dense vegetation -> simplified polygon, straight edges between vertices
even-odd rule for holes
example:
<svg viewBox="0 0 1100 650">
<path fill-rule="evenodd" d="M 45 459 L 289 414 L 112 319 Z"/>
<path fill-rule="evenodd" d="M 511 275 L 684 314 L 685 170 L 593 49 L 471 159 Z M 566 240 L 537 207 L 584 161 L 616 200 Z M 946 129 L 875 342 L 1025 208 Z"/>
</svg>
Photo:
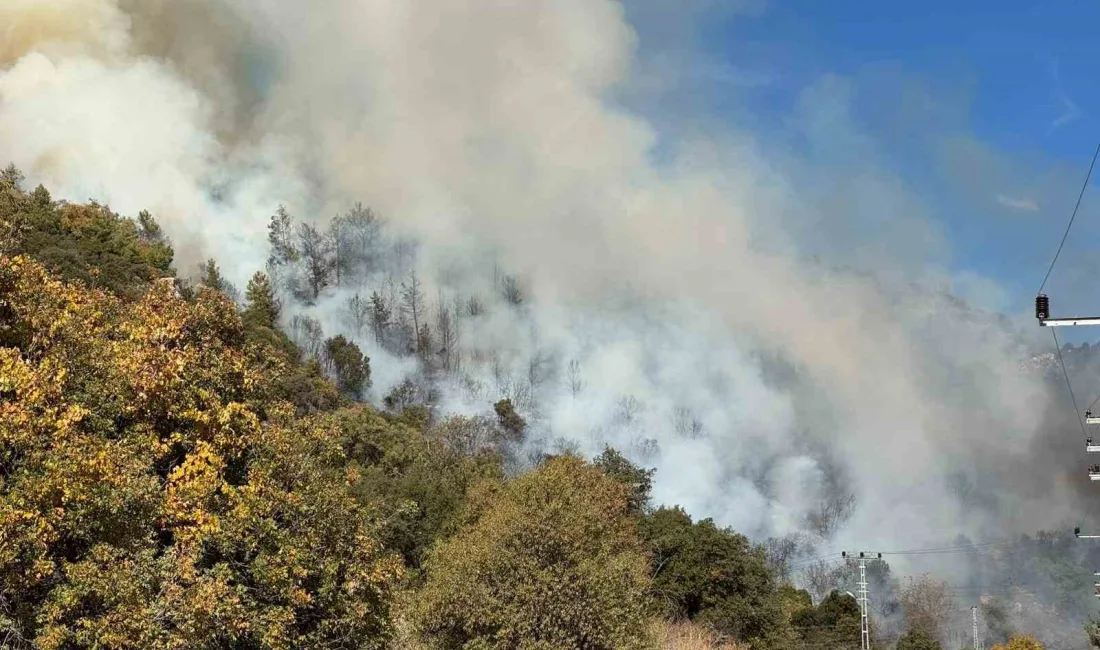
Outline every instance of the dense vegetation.
<svg viewBox="0 0 1100 650">
<path fill-rule="evenodd" d="M 172 248 L 150 214 L 124 219 L 103 206 L 56 203 L 44 188 L 24 191 L 19 173 L 10 168 L 0 175 L 0 648 L 278 648 L 603 649 L 695 646 L 763 649 L 856 647 L 861 620 L 855 599 L 835 590 L 813 603 L 808 592 L 794 588 L 761 546 L 709 520 L 695 521 L 680 508 L 654 505 L 649 497 L 653 474 L 609 448 L 590 462 L 566 451 L 518 459 L 527 426 L 510 397 L 491 402 L 491 417 L 440 417 L 411 385 L 393 391 L 381 411 L 357 400 L 371 380 L 370 359 L 348 338 L 290 337 L 281 330 L 280 282 L 305 300 L 371 262 L 305 226 L 291 244 L 289 217 L 281 210 L 271 222 L 272 260 L 240 293 L 225 282 L 215 261 L 203 264 L 195 282 L 175 279 Z M 404 287 L 407 321 L 392 315 L 399 305 L 376 294 L 359 305 L 363 324 L 388 345 L 428 357 L 448 335 L 420 320 L 415 276 Z M 937 620 L 916 613 L 917 599 L 897 595 L 913 623 L 896 647 L 936 649 Z M 347 233 L 369 234 L 373 215 L 359 207 L 333 226 Z M 322 248 L 341 261 L 333 266 L 307 263 Z M 304 255 L 306 275 L 285 276 Z M 512 302 L 523 301 L 519 286 L 505 282 Z M 445 348 L 432 363 L 453 363 Z M 881 565 L 876 578 L 888 584 L 888 567 Z"/>
</svg>

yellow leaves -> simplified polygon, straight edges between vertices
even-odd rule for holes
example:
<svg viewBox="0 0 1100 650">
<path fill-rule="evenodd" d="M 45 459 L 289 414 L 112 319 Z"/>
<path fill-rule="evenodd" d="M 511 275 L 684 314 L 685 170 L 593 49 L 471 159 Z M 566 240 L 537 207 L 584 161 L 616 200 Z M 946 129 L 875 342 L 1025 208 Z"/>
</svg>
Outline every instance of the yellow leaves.
<svg viewBox="0 0 1100 650">
<path fill-rule="evenodd" d="M 0 486 L 0 591 L 26 618 L 23 628 L 35 630 L 38 647 L 158 648 L 261 646 L 272 648 L 320 647 L 353 637 L 380 648 L 385 642 L 387 598 L 403 567 L 399 559 L 384 553 L 350 487 L 360 479 L 346 467 L 340 431 L 332 420 L 294 421 L 292 407 L 264 397 L 272 367 L 245 348 L 236 308 L 221 295 L 203 291 L 192 304 L 157 286 L 134 304 L 49 278 L 36 263 L 20 258 L 0 260 L 4 308 L 15 315 L 19 349 L 0 349 L 0 460 L 7 472 Z"/>
<path fill-rule="evenodd" d="M 293 605 L 300 607 L 306 606 L 312 602 L 313 598 L 310 593 L 299 587 L 296 587 L 290 590 L 289 599 Z"/>
<path fill-rule="evenodd" d="M 1043 646 L 1038 641 L 1032 637 L 1024 635 L 1013 636 L 1006 644 L 993 646 L 992 650 L 1043 650 Z"/>
<path fill-rule="evenodd" d="M 36 588 L 55 574 L 55 566 L 50 554 L 51 546 L 59 540 L 59 534 L 50 516 L 30 509 L 15 499 L 0 500 L 0 577 L 4 578 L 0 585 L 17 592 Z"/>
<path fill-rule="evenodd" d="M 220 518 L 212 512 L 216 504 L 212 502 L 224 483 L 221 475 L 225 467 L 224 459 L 207 442 L 200 442 L 184 462 L 173 470 L 168 476 L 165 509 L 166 525 L 180 529 L 179 534 L 188 542 L 200 541 L 203 537 L 217 533 L 220 529 Z"/>
<path fill-rule="evenodd" d="M 14 280 L 5 301 L 13 310 L 17 319 L 23 322 L 31 332 L 32 336 L 30 348 L 34 350 L 50 347 L 64 340 L 91 342 L 102 331 L 106 314 L 117 307 L 117 300 L 100 292 L 83 290 L 57 281 L 48 276 L 42 267 L 26 258 L 17 257 L 11 260 L 5 260 L 0 270 Z"/>
<path fill-rule="evenodd" d="M 31 376 L 31 369 L 22 359 L 17 349 L 0 348 L 0 393 L 15 393 L 28 384 Z"/>
<path fill-rule="evenodd" d="M 43 648 L 84 647 L 113 648 L 152 647 L 160 635 L 156 625 L 151 596 L 155 588 L 156 562 L 149 549 L 131 553 L 98 544 L 81 560 L 64 566 L 65 583 L 52 591 L 40 614 L 44 627 L 36 645 Z M 103 611 L 104 615 L 96 618 L 82 617 L 74 626 L 72 618 L 91 608 Z"/>
</svg>

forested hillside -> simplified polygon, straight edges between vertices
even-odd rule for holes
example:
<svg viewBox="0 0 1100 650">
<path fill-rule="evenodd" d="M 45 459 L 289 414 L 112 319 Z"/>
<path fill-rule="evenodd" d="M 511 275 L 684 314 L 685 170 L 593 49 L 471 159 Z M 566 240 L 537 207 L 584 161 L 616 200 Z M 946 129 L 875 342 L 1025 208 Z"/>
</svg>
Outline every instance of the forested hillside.
<svg viewBox="0 0 1100 650">
<path fill-rule="evenodd" d="M 370 361 L 355 343 L 341 336 L 324 339 L 308 321 L 294 321 L 315 335 L 281 331 L 279 283 L 307 301 L 347 274 L 364 273 L 371 260 L 342 253 L 340 237 L 323 238 L 328 264 L 311 264 L 311 226 L 299 226 L 297 244 L 289 245 L 290 219 L 280 212 L 272 222 L 273 270 L 306 269 L 306 274 L 271 277 L 259 268 L 241 293 L 226 284 L 213 260 L 192 281 L 176 278 L 171 244 L 147 212 L 131 220 L 100 206 L 55 202 L 44 188 L 26 190 L 15 168 L 0 175 L 0 648 L 387 648 L 496 649 L 749 648 L 760 650 L 856 647 L 860 632 L 859 608 L 838 573 L 818 583 L 817 599 L 792 585 L 791 564 L 740 534 L 650 498 L 652 474 L 609 447 L 590 460 L 565 450 L 524 455 L 527 424 L 510 397 L 485 404 L 495 416 L 446 416 L 413 385 L 397 387 L 378 409 L 359 400 L 371 380 Z M 415 275 L 399 291 L 407 310 L 379 294 L 353 297 L 348 306 L 386 347 L 428 360 L 437 373 L 452 372 L 456 357 L 441 310 L 435 330 L 421 317 Z M 881 631 L 879 647 L 936 648 L 946 619 L 928 604 L 938 585 L 927 580 L 902 588 L 878 562 L 876 589 L 896 590 L 894 610 L 879 612 L 902 637 Z M 372 215 L 360 208 L 334 227 L 369 237 Z M 521 305 L 523 292 L 513 279 L 501 282 L 508 300 Z"/>
</svg>

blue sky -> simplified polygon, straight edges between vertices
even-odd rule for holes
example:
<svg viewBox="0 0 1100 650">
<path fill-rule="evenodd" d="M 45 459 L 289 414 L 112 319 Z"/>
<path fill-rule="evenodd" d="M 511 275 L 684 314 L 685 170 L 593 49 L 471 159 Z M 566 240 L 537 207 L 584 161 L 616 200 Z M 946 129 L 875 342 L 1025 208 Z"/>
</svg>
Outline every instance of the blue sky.
<svg viewBox="0 0 1100 650">
<path fill-rule="evenodd" d="M 1100 22 L 1100 1 L 1048 1 L 927 0 L 917 3 L 858 0 L 739 0 L 740 10 L 731 11 L 729 1 L 691 0 L 694 18 L 686 29 L 653 3 L 639 0 L 628 6 L 641 37 L 642 60 L 672 56 L 693 62 L 675 94 L 691 97 L 689 110 L 719 119 L 790 150 L 828 184 L 851 172 L 840 150 L 858 144 L 859 154 L 926 215 L 951 250 L 945 265 L 960 273 L 972 272 L 994 278 L 1006 289 L 1000 307 L 1009 312 L 1026 310 L 1064 228 L 1100 134 L 1094 114 L 1100 109 L 1100 90 L 1094 70 L 1100 48 L 1094 29 Z M 1048 289 L 1057 311 L 1100 312 L 1100 240 L 1100 178 L 1097 174 Z M 829 132 L 824 142 L 805 134 L 808 122 L 818 135 Z"/>
<path fill-rule="evenodd" d="M 968 87 L 972 90 L 971 120 L 977 136 L 992 138 L 1000 145 L 1023 153 L 1035 148 L 1059 154 L 1076 155 L 1091 153 L 1092 145 L 1079 138 L 1086 107 L 1095 104 L 1097 90 L 1092 69 L 1100 49 L 1094 29 L 1100 17 L 1100 3 L 1084 1 L 1039 2 L 971 0 L 958 1 L 934 0 L 916 3 L 845 0 L 833 3 L 809 0 L 774 0 L 755 16 L 738 15 L 703 27 L 700 44 L 708 53 L 735 66 L 754 65 L 784 78 L 788 90 L 826 73 L 857 75 L 868 66 L 892 62 L 910 74 L 943 84 Z"/>
</svg>

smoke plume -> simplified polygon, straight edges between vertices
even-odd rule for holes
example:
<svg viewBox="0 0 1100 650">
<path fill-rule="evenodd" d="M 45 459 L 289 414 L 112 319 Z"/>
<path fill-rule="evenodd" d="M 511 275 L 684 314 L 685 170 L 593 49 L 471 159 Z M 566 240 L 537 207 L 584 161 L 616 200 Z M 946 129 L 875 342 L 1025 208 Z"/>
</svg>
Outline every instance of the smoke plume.
<svg viewBox="0 0 1100 650">
<path fill-rule="evenodd" d="M 804 93 L 792 122 L 842 179 L 734 124 L 672 133 L 657 127 L 670 119 L 627 107 L 620 98 L 675 65 L 674 57 L 655 67 L 622 4 L 605 0 L 503 2 L 339 0 L 322 3 L 276 3 L 253 0 L 5 0 L 0 8 L 0 150 L 30 177 L 70 201 L 94 198 L 127 215 L 149 208 L 174 240 L 182 269 L 213 256 L 239 286 L 268 258 L 266 222 L 281 203 L 301 220 L 323 222 L 361 200 L 383 216 L 391 240 L 415 242 L 416 258 L 389 257 L 356 288 L 339 287 L 289 312 L 316 317 L 328 334 L 354 334 L 373 360 L 375 401 L 417 370 L 416 361 L 387 352 L 348 325 L 344 306 L 351 294 L 385 290 L 385 278 L 418 270 L 431 303 L 481 298 L 487 313 L 462 325 L 463 371 L 439 382 L 442 411 L 484 413 L 499 396 L 523 397 L 522 409 L 544 441 L 562 439 L 590 454 L 609 443 L 657 471 L 654 497 L 761 538 L 804 532 L 819 536 L 823 549 L 936 547 L 962 533 L 981 540 L 1065 525 L 1081 502 L 1072 430 L 1046 428 L 1055 407 L 1043 374 L 1020 369 L 1033 343 L 1007 318 L 974 309 L 949 294 L 970 285 L 996 292 L 989 279 L 949 271 L 950 248 L 905 182 L 874 163 L 874 149 L 845 113 L 843 81 L 829 78 Z M 496 292 L 500 268 L 517 278 L 525 295 L 520 309 Z"/>
</svg>

